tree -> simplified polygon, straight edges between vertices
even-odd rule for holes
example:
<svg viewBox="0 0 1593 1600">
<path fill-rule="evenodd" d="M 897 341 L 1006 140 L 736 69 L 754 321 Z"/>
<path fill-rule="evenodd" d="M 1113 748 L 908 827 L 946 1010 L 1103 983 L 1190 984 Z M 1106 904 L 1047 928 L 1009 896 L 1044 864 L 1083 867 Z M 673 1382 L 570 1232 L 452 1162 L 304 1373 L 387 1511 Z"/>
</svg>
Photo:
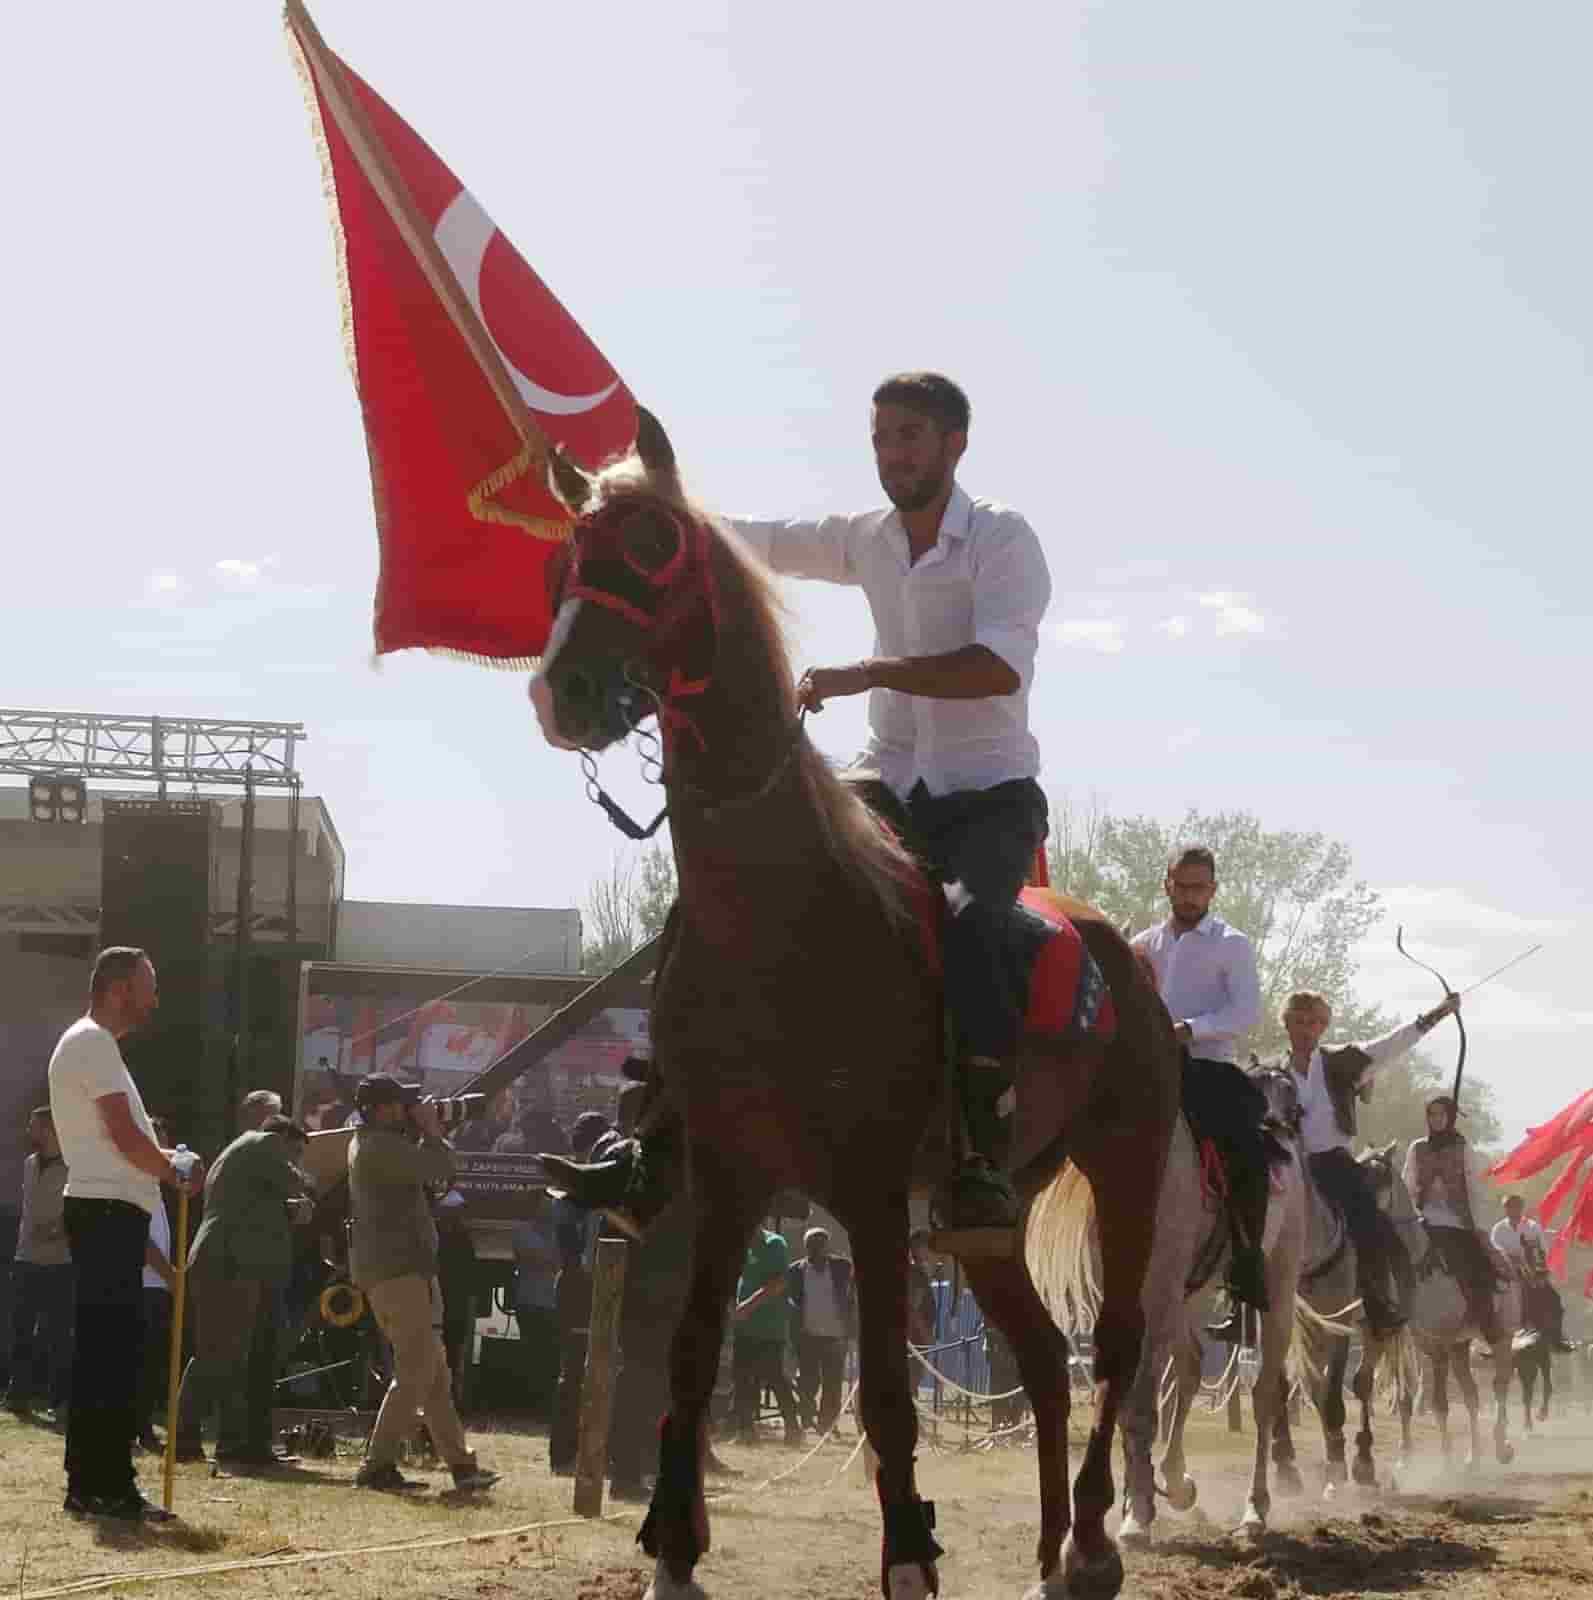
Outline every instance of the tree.
<svg viewBox="0 0 1593 1600">
<path fill-rule="evenodd" d="M 1251 1053 L 1270 1060 L 1287 1049 L 1280 1013 L 1290 993 L 1305 989 L 1326 995 L 1334 1014 L 1331 1038 L 1342 1041 L 1371 1039 L 1389 1031 L 1399 1020 L 1356 994 L 1354 951 L 1382 915 L 1377 894 L 1355 876 L 1349 847 L 1318 832 L 1268 831 L 1247 812 L 1202 813 L 1190 808 L 1177 823 L 1107 814 L 1093 799 L 1082 811 L 1065 798 L 1053 802 L 1048 856 L 1053 885 L 1097 906 L 1132 935 L 1166 916 L 1163 882 L 1169 862 L 1185 846 L 1200 844 L 1212 850 L 1218 863 L 1218 914 L 1250 937 L 1256 949 L 1263 1010 L 1261 1022 L 1240 1044 L 1241 1062 Z M 1424 1102 L 1447 1088 L 1448 1070 L 1414 1054 L 1378 1072 L 1372 1099 L 1358 1119 L 1368 1142 L 1418 1138 L 1425 1130 Z M 1493 1144 L 1499 1132 L 1490 1090 L 1481 1080 L 1468 1079 L 1462 1093 L 1468 1140 L 1482 1148 Z"/>
<path fill-rule="evenodd" d="M 628 859 L 617 852 L 606 875 L 595 881 L 589 890 L 586 907 L 587 926 L 583 949 L 583 971 L 594 976 L 602 976 L 620 963 L 641 944 L 661 931 L 676 894 L 676 871 L 672 851 L 656 839 L 638 855 Z"/>
</svg>

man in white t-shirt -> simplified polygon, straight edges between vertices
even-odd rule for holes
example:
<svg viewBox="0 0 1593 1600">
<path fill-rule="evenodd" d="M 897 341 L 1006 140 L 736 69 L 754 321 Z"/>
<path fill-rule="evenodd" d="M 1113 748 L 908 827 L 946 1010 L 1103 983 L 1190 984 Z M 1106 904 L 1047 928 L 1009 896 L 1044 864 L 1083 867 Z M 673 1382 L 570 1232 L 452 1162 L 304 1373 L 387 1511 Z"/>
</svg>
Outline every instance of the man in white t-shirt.
<svg viewBox="0 0 1593 1600">
<path fill-rule="evenodd" d="M 155 969 L 143 950 L 115 946 L 100 952 L 92 973 L 89 1010 L 63 1033 L 49 1064 L 50 1104 L 68 1176 L 63 1206 L 64 1220 L 77 1273 L 73 1397 L 67 1433 L 65 1510 L 135 1521 L 164 1521 L 171 1515 L 147 1503 L 138 1491 L 132 1457 L 144 1347 L 143 1272 L 152 1214 L 160 1204 L 160 1184 L 194 1189 L 204 1177 L 198 1168 L 185 1179 L 156 1140 L 141 1096 L 122 1058 L 118 1041 L 150 1019 L 159 1003 Z"/>
<path fill-rule="evenodd" d="M 1540 1223 L 1526 1214 L 1524 1197 L 1512 1193 L 1505 1201 L 1505 1216 L 1493 1225 L 1488 1238 L 1492 1246 L 1508 1260 L 1523 1284 L 1524 1310 L 1527 1325 L 1546 1332 L 1556 1350 L 1567 1351 L 1573 1348 L 1565 1338 L 1563 1328 L 1564 1306 L 1549 1274 L 1545 1236 Z"/>
</svg>

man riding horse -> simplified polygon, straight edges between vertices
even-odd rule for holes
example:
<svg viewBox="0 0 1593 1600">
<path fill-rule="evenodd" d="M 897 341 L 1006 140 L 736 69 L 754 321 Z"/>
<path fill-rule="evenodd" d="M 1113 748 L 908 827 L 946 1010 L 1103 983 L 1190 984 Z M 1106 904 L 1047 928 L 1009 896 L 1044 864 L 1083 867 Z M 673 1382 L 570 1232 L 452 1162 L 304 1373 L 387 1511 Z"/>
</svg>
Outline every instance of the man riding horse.
<svg viewBox="0 0 1593 1600">
<path fill-rule="evenodd" d="M 1342 1213 L 1355 1251 L 1358 1286 L 1368 1324 L 1379 1337 L 1397 1330 L 1406 1320 L 1387 1288 L 1396 1264 L 1392 1252 L 1400 1247 L 1381 1217 L 1376 1200 L 1351 1152 L 1356 1133 L 1357 1101 L 1368 1099 L 1375 1072 L 1404 1054 L 1445 1017 L 1460 1009 L 1459 996 L 1453 994 L 1414 1021 L 1370 1042 L 1323 1049 L 1320 1042 L 1332 1019 L 1331 1005 L 1322 994 L 1303 991 L 1291 995 L 1281 1015 L 1291 1049 L 1277 1068 L 1293 1076 L 1301 1110 L 1301 1136 L 1312 1178 L 1327 1201 Z"/>
<path fill-rule="evenodd" d="M 1564 1337 L 1564 1306 L 1548 1270 L 1542 1226 L 1527 1214 L 1524 1197 L 1513 1193 L 1505 1200 L 1505 1216 L 1495 1223 L 1490 1233 L 1490 1243 L 1510 1264 L 1523 1286 L 1525 1323 L 1545 1332 L 1555 1350 L 1566 1353 L 1576 1348 Z"/>
<path fill-rule="evenodd" d="M 1255 949 L 1248 937 L 1211 911 L 1218 887 L 1214 853 L 1202 846 L 1183 849 L 1168 865 L 1163 885 L 1171 912 L 1164 922 L 1139 934 L 1132 945 L 1150 967 L 1183 1048 L 1182 1099 L 1184 1112 L 1196 1141 L 1215 1148 L 1222 1162 L 1231 1243 L 1226 1287 L 1231 1303 L 1267 1311 L 1262 1248 L 1269 1194 L 1269 1145 L 1263 1127 L 1267 1101 L 1236 1062 L 1240 1040 L 1262 1017 Z M 1236 1336 L 1241 1317 L 1236 1308 L 1228 1325 L 1210 1330 L 1218 1337 Z"/>
<path fill-rule="evenodd" d="M 957 1171 L 935 1196 L 936 1217 L 946 1228 L 1010 1230 L 1021 1208 L 1001 1161 L 1024 1001 L 1014 974 L 1009 926 L 1014 906 L 1048 830 L 1046 797 L 1036 781 L 1040 754 L 1027 719 L 1040 622 L 1051 598 L 1050 576 L 1039 540 L 1024 517 L 990 501 L 970 497 L 956 482 L 955 469 L 967 446 L 970 408 L 962 389 L 938 373 L 907 373 L 886 379 L 873 394 L 872 439 L 879 479 L 892 508 L 809 521 L 734 521 L 735 531 L 778 573 L 863 588 L 875 626 L 875 654 L 847 665 L 809 669 L 798 684 L 798 704 L 815 713 L 829 700 L 868 693 L 871 739 L 851 773 L 863 799 L 895 828 L 942 889 L 946 1000 L 955 1034 L 964 1138 Z M 669 1184 L 663 1160 L 618 1160 L 591 1168 L 549 1163 L 575 1198 L 643 1227 Z"/>
</svg>

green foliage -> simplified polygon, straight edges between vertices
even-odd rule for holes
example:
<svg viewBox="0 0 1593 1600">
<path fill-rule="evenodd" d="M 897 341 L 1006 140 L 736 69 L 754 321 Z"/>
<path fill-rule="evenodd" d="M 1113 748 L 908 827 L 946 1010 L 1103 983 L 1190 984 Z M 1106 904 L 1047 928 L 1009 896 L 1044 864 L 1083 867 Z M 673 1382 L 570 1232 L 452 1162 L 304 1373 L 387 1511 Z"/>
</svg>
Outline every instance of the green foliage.
<svg viewBox="0 0 1593 1600">
<path fill-rule="evenodd" d="M 1163 884 L 1169 862 L 1184 847 L 1203 844 L 1216 855 L 1219 887 L 1215 911 L 1250 937 L 1256 949 L 1263 1004 L 1262 1021 L 1240 1045 L 1240 1060 L 1251 1054 L 1273 1060 L 1288 1047 L 1279 1016 L 1290 993 L 1306 989 L 1326 995 L 1335 1015 L 1329 1042 L 1363 1041 L 1384 1034 L 1403 1021 L 1356 992 L 1354 950 L 1379 922 L 1382 913 L 1376 893 L 1354 875 L 1350 849 L 1319 832 L 1266 831 L 1254 815 L 1244 812 L 1203 813 L 1191 808 L 1175 824 L 1144 816 L 1113 817 L 1093 802 L 1081 810 L 1065 798 L 1053 801 L 1049 860 L 1054 886 L 1098 906 L 1131 936 L 1160 921 L 1168 914 Z M 1437 1062 L 1417 1052 L 1379 1071 L 1371 1102 L 1361 1110 L 1360 1125 L 1368 1142 L 1409 1141 L 1425 1132 L 1425 1101 L 1450 1086 L 1454 1056 L 1438 1042 L 1453 1039 L 1452 1023 L 1430 1040 Z M 1464 1131 L 1472 1144 L 1486 1149 L 1497 1143 L 1498 1122 L 1489 1085 L 1472 1077 L 1463 1087 Z"/>
<path fill-rule="evenodd" d="M 586 903 L 583 956 L 583 971 L 599 977 L 614 968 L 644 942 L 661 931 L 676 894 L 676 870 L 672 851 L 657 839 L 629 859 L 617 853 L 607 875 L 593 883 Z"/>
</svg>

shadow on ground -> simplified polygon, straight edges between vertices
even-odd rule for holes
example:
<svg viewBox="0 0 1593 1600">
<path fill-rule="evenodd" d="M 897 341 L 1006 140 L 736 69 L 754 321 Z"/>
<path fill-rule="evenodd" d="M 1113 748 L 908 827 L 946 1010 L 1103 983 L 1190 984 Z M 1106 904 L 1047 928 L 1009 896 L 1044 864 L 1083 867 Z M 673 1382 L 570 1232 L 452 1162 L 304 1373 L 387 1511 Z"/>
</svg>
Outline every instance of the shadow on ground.
<svg viewBox="0 0 1593 1600">
<path fill-rule="evenodd" d="M 1270 1531 L 1257 1545 L 1170 1540 L 1157 1547 L 1157 1555 L 1182 1557 L 1211 1572 L 1221 1592 L 1251 1600 L 1270 1600 L 1293 1593 L 1326 1596 L 1408 1592 L 1426 1588 L 1441 1576 L 1484 1571 L 1497 1562 L 1495 1551 L 1434 1530 L 1402 1529 L 1392 1520 L 1369 1512 L 1359 1524 L 1319 1525 L 1309 1531 Z"/>
</svg>

